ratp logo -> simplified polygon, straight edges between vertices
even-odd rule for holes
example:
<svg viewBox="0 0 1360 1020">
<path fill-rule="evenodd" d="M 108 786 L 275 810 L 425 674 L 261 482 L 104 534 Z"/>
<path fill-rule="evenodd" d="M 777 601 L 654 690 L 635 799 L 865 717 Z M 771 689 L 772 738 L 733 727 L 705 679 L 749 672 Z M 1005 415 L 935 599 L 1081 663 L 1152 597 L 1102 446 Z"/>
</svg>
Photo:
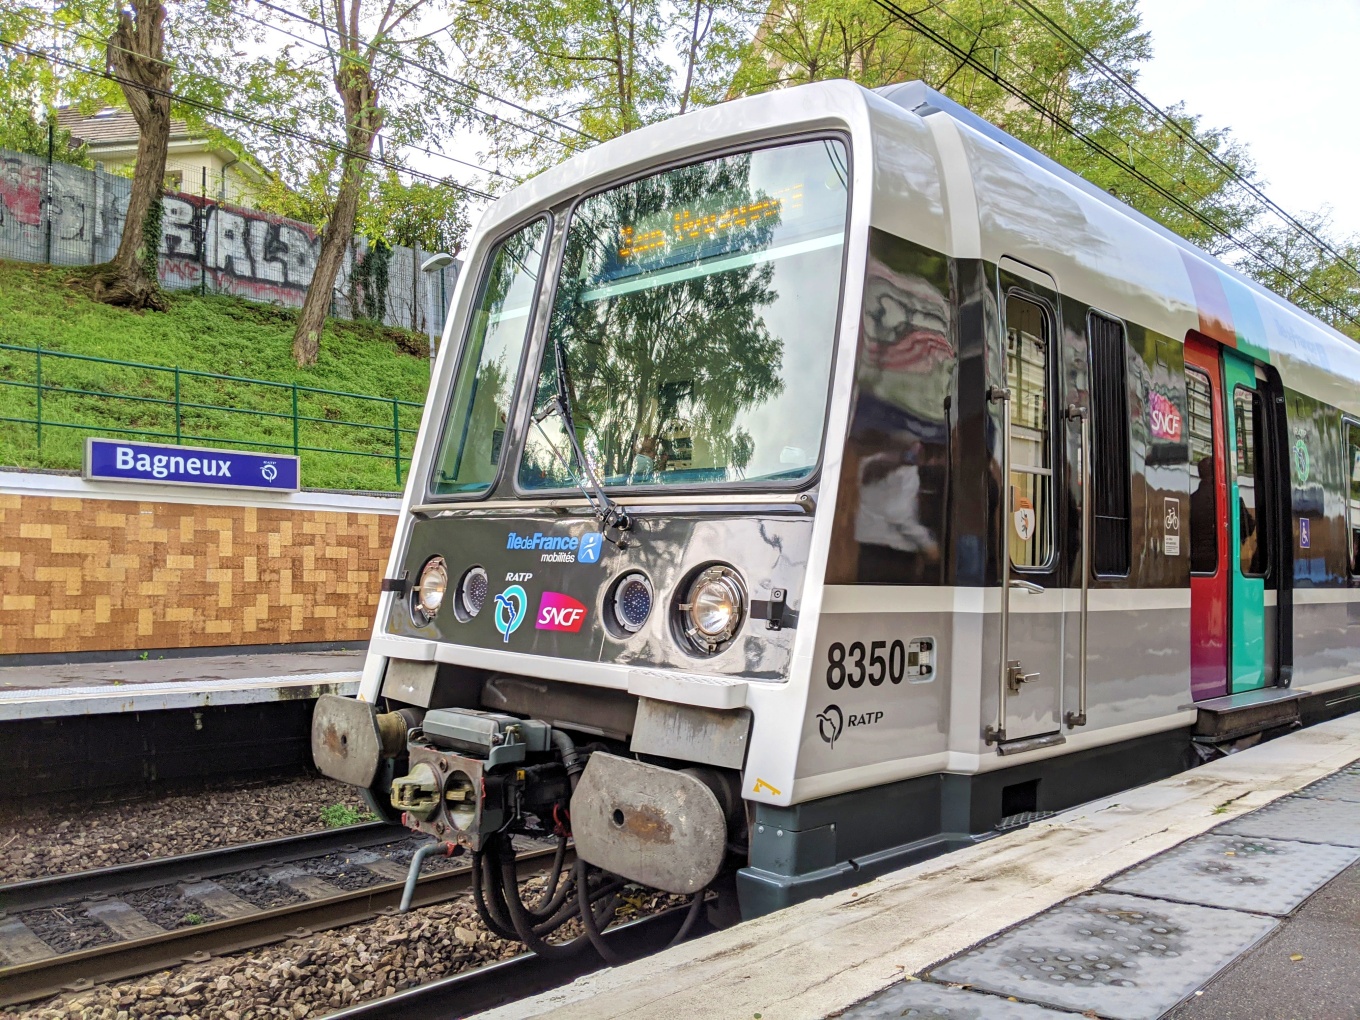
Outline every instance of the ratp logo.
<svg viewBox="0 0 1360 1020">
<path fill-rule="evenodd" d="M 832 704 L 827 706 L 817 717 L 820 737 L 833 749 L 836 741 L 842 733 L 844 722 L 843 713 L 837 705 Z"/>
<path fill-rule="evenodd" d="M 278 472 L 275 462 L 271 461 L 267 461 L 260 467 L 261 475 L 266 482 L 273 482 L 277 478 Z"/>
<path fill-rule="evenodd" d="M 510 635 L 516 631 L 525 619 L 527 607 L 527 594 L 521 585 L 512 585 L 503 592 L 495 596 L 494 623 L 504 642 L 508 642 Z"/>
<path fill-rule="evenodd" d="M 602 551 L 603 533 L 587 533 L 581 537 L 577 552 L 577 561 L 584 563 L 594 563 L 599 561 Z"/>
</svg>

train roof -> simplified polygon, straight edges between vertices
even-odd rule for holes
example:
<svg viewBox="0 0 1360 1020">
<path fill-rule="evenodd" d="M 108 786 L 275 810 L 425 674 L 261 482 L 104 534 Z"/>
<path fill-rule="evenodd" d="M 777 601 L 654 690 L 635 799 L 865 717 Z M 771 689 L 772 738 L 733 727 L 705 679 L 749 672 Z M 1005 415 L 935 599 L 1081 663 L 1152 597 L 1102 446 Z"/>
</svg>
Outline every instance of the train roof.
<svg viewBox="0 0 1360 1020">
<path fill-rule="evenodd" d="M 840 79 L 783 89 L 706 108 L 623 135 L 577 154 L 515 188 L 487 210 L 480 227 L 491 232 L 569 194 L 589 190 L 649 165 L 701 157 L 718 145 L 756 143 L 792 129 L 838 128 L 874 136 L 890 110 L 923 124 L 942 115 L 957 124 L 975 158 L 1007 162 L 1033 181 L 1049 180 L 1034 187 L 1034 200 L 1043 201 L 1043 192 L 1086 206 L 1086 216 L 1045 234 L 1046 225 L 1038 222 L 1031 231 L 1037 251 L 1051 250 L 1068 267 L 1063 292 L 1071 285 L 1091 293 L 1073 295 L 1097 306 L 1104 294 L 1116 294 L 1128 318 L 1182 340 L 1187 323 L 1215 340 L 1279 368 L 1287 384 L 1360 416 L 1360 346 L 1349 338 L 1078 175 L 919 81 L 870 90 Z M 1075 241 L 1089 238 L 1107 246 L 1113 242 L 1131 250 L 1123 259 L 1083 265 Z M 1180 253 L 1183 268 L 1166 265 L 1167 244 Z M 973 181 L 980 203 L 988 200 L 986 181 Z M 1142 265 L 1150 259 L 1163 264 L 1160 274 L 1149 274 Z"/>
</svg>

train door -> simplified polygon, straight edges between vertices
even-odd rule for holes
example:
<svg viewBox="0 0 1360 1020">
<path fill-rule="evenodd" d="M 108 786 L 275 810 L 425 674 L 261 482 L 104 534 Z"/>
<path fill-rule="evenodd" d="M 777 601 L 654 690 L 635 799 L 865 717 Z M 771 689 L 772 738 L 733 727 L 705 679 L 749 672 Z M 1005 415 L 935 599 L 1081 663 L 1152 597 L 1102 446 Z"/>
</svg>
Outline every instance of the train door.
<svg viewBox="0 0 1360 1020">
<path fill-rule="evenodd" d="M 1273 666 L 1268 660 L 1268 633 L 1273 624 L 1275 605 L 1267 605 L 1267 586 L 1272 579 L 1274 532 L 1279 516 L 1275 509 L 1270 467 L 1275 452 L 1271 449 L 1267 393 L 1253 364 L 1230 350 L 1222 350 L 1226 435 L 1228 450 L 1229 518 L 1233 539 L 1230 548 L 1232 654 L 1229 661 L 1232 694 L 1264 687 L 1273 677 Z"/>
<path fill-rule="evenodd" d="M 1271 635 L 1274 626 L 1273 579 L 1279 495 L 1272 481 L 1273 449 L 1267 390 L 1254 365 L 1236 353 L 1191 336 L 1185 346 L 1190 454 L 1191 652 L 1192 691 L 1195 701 L 1258 689 L 1275 680 Z"/>
<path fill-rule="evenodd" d="M 1060 443 L 1053 388 L 1060 372 L 1055 311 L 1050 302 L 1031 295 L 1027 291 L 1005 290 L 1005 421 L 1003 474 L 1008 480 L 1003 519 L 1001 611 L 1001 719 L 1005 741 L 1059 740 L 1064 651 L 1065 593 L 1058 581 L 1061 477 L 1065 446 Z M 1001 275 L 1003 287 L 1010 283 L 1004 270 Z"/>
<path fill-rule="evenodd" d="M 1187 391 L 1187 427 L 1190 463 L 1189 533 L 1191 572 L 1191 677 L 1193 698 L 1200 701 L 1229 693 L 1229 619 L 1228 510 L 1222 388 L 1217 346 L 1189 336 L 1185 344 Z"/>
</svg>

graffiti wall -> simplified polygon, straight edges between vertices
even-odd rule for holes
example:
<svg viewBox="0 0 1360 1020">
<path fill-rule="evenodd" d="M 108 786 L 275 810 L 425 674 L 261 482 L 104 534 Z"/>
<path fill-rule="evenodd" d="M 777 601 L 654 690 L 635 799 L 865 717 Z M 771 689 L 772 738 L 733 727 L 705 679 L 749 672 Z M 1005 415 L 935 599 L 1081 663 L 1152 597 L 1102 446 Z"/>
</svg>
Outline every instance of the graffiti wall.
<svg viewBox="0 0 1360 1020">
<path fill-rule="evenodd" d="M 193 195 L 169 192 L 165 194 L 159 278 L 165 288 L 231 295 L 291 307 L 300 307 L 313 275 L 322 239 L 315 226 Z M 111 259 L 120 242 L 131 183 L 128 179 L 99 170 L 88 170 L 0 149 L 0 258 L 65 265 L 93 264 Z M 362 271 L 369 246 L 363 238 L 355 238 L 349 246 L 332 295 L 332 314 L 347 318 L 364 315 L 423 333 L 428 331 L 428 285 L 443 289 L 444 297 L 452 297 L 456 266 L 429 277 L 417 270 L 426 253 L 402 247 L 392 248 L 387 263 L 387 283 L 381 294 L 373 292 L 375 273 Z"/>
</svg>

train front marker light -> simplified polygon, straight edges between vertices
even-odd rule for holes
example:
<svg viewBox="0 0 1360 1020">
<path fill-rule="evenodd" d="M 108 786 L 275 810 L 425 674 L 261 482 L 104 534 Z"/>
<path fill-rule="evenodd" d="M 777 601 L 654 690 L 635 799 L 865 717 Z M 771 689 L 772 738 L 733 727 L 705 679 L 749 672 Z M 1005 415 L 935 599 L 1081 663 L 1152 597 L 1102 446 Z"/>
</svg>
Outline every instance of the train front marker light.
<svg viewBox="0 0 1360 1020">
<path fill-rule="evenodd" d="M 615 587 L 612 601 L 615 618 L 619 626 L 630 635 L 639 631 L 650 614 L 653 603 L 653 591 L 651 583 L 645 575 L 639 572 L 630 572 L 622 577 Z"/>
<path fill-rule="evenodd" d="M 489 590 L 489 582 L 486 570 L 480 566 L 474 566 L 465 572 L 459 583 L 456 608 L 460 611 L 459 615 L 467 620 L 476 617 L 481 610 Z"/>
<path fill-rule="evenodd" d="M 418 578 L 415 591 L 414 608 L 424 617 L 426 622 L 433 619 L 442 605 L 448 584 L 448 570 L 443 556 L 435 556 L 428 560 L 422 568 Z"/>
</svg>

